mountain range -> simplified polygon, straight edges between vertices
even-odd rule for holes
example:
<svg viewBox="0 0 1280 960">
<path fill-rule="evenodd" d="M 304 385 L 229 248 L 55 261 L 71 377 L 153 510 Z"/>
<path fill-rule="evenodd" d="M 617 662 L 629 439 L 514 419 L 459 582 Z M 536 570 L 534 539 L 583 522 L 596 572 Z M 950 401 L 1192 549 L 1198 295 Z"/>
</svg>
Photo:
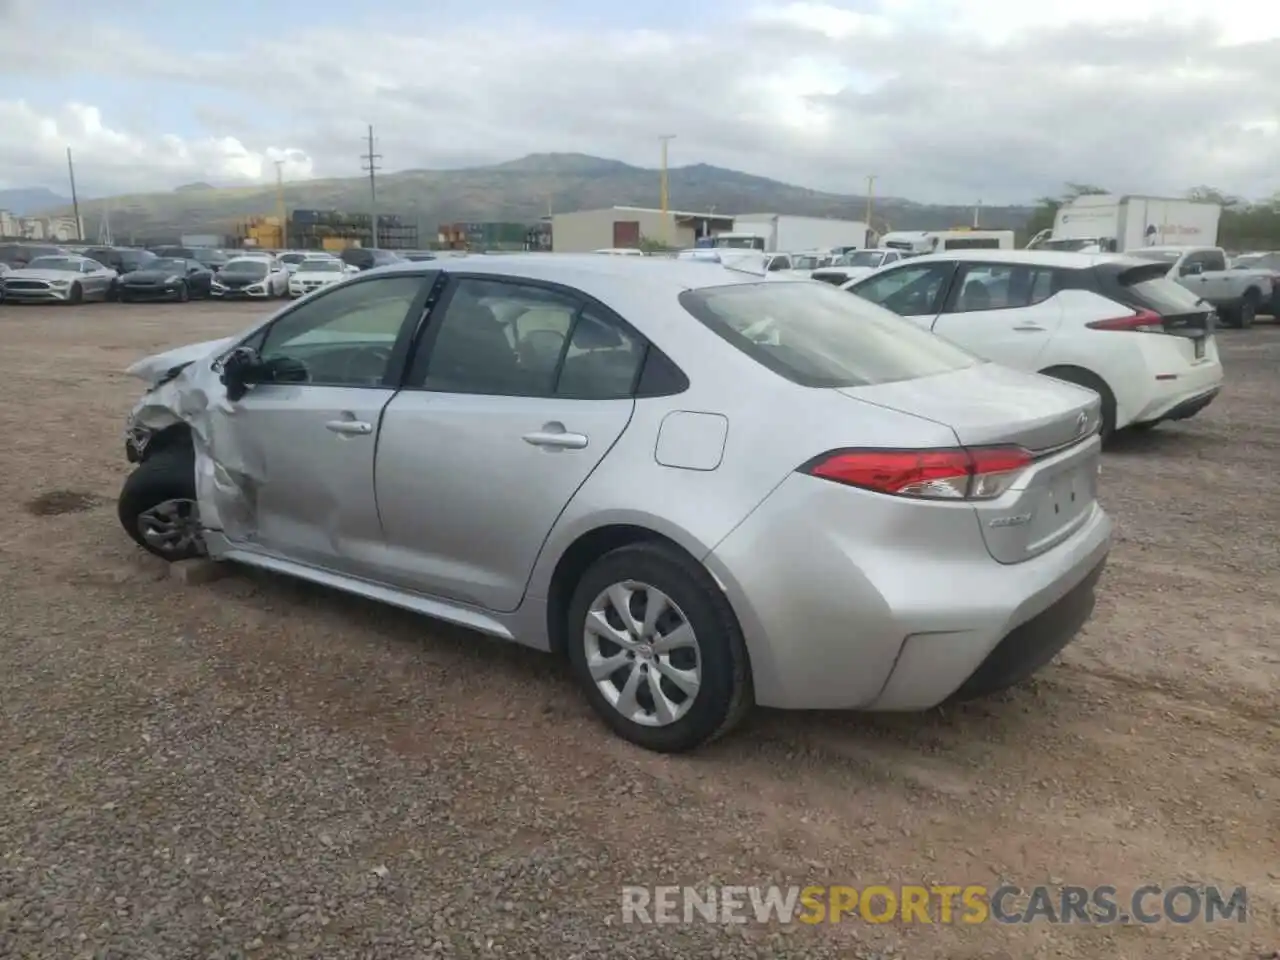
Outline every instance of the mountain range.
<svg viewBox="0 0 1280 960">
<path fill-rule="evenodd" d="M 495 165 L 449 170 L 414 169 L 380 175 L 376 181 L 378 210 L 417 222 L 426 237 L 434 235 L 437 224 L 464 221 L 511 221 L 532 223 L 549 213 L 623 205 L 658 207 L 660 171 L 582 154 L 542 153 Z M 247 217 L 273 215 L 277 202 L 275 186 L 220 188 L 199 182 L 168 191 L 79 201 L 89 234 L 107 209 L 115 236 L 153 240 L 182 233 L 230 233 Z M 854 219 L 866 217 L 866 197 L 821 192 L 738 171 L 702 164 L 671 168 L 668 173 L 670 204 L 673 209 L 726 213 L 770 212 Z M 284 184 L 286 209 L 313 209 L 361 212 L 370 210 L 369 180 L 363 177 L 298 181 Z M 876 226 L 897 229 L 942 229 L 973 222 L 973 207 L 920 204 L 896 197 L 876 197 L 874 203 Z M 43 191 L 48 201 L 38 206 L 41 213 L 69 213 L 70 201 L 47 190 L 0 191 L 0 208 L 34 210 L 30 201 Z M 1033 211 L 1029 206 L 984 207 L 981 212 L 982 227 L 1010 229 L 1022 228 Z"/>
<path fill-rule="evenodd" d="M 71 198 L 60 195 L 44 187 L 32 187 L 0 190 L 0 210 L 4 210 L 18 216 L 25 216 L 55 208 L 71 205 Z"/>
</svg>

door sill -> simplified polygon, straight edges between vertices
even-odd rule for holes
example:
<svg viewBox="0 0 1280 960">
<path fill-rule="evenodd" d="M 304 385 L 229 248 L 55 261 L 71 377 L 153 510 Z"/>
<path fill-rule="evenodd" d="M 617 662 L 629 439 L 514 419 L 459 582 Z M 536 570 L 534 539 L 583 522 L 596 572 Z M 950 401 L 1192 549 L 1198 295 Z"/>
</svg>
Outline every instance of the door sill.
<svg viewBox="0 0 1280 960">
<path fill-rule="evenodd" d="M 512 632 L 491 614 L 474 607 L 393 587 L 291 560 L 253 548 L 246 548 L 218 536 L 220 543 L 212 544 L 210 553 L 219 561 L 233 562 L 293 577 L 477 631 L 501 639 L 515 641 Z"/>
</svg>

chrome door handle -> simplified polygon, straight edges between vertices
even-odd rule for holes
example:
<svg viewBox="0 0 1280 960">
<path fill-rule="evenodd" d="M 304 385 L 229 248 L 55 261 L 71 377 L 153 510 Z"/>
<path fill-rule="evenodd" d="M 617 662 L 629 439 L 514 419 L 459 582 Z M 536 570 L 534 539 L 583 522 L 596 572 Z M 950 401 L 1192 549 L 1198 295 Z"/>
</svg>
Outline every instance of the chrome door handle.
<svg viewBox="0 0 1280 960">
<path fill-rule="evenodd" d="M 373 427 L 370 423 L 352 420 L 335 420 L 325 423 L 326 430 L 342 435 L 370 435 L 373 431 Z"/>
<path fill-rule="evenodd" d="M 555 449 L 582 449 L 588 446 L 588 437 L 581 434 L 550 430 L 533 432 L 523 435 L 523 439 L 531 445 Z"/>
</svg>

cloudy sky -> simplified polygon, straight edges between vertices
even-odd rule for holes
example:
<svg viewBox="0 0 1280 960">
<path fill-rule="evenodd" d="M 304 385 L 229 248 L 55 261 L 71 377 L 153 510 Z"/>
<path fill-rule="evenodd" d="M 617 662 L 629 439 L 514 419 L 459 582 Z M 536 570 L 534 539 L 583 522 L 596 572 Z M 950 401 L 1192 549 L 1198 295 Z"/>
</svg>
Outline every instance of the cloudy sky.
<svg viewBox="0 0 1280 960">
<path fill-rule="evenodd" d="M 386 169 L 465 166 L 547 151 L 583 152 L 656 167 L 659 135 L 672 134 L 671 164 L 710 162 L 825 190 L 861 193 L 867 174 L 878 174 L 877 192 L 928 202 L 1020 202 L 1056 190 L 1063 181 L 1087 181 L 1125 192 L 1165 193 L 1205 183 L 1255 198 L 1280 192 L 1280 15 L 1254 0 L 834 0 L 830 2 L 507 0 L 216 0 L 205 4 L 176 0 L 0 0 L 0 187 L 47 186 L 65 194 L 65 148 L 73 148 L 80 188 L 87 195 L 163 189 L 203 179 L 220 185 L 274 180 L 274 160 L 284 158 L 288 177 L 359 175 L 365 125 L 373 122 Z"/>
</svg>

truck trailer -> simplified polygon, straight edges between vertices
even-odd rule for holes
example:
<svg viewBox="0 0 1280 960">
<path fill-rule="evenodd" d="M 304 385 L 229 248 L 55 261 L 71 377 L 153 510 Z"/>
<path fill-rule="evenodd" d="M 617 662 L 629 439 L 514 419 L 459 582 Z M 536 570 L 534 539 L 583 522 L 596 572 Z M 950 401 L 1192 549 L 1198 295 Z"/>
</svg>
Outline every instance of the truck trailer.
<svg viewBox="0 0 1280 960">
<path fill-rule="evenodd" d="M 718 235 L 712 239 L 715 246 L 753 248 L 767 253 L 840 248 L 862 249 L 868 245 L 868 225 L 864 222 L 815 217 L 778 214 L 747 214 L 734 217 L 732 232 Z"/>
<path fill-rule="evenodd" d="M 1052 231 L 1041 231 L 1029 244 L 1028 248 L 1084 252 L 1117 252 L 1155 246 L 1182 246 L 1215 247 L 1222 207 L 1215 203 L 1170 198 L 1124 195 L 1085 195 L 1065 203 L 1057 210 Z"/>
</svg>

